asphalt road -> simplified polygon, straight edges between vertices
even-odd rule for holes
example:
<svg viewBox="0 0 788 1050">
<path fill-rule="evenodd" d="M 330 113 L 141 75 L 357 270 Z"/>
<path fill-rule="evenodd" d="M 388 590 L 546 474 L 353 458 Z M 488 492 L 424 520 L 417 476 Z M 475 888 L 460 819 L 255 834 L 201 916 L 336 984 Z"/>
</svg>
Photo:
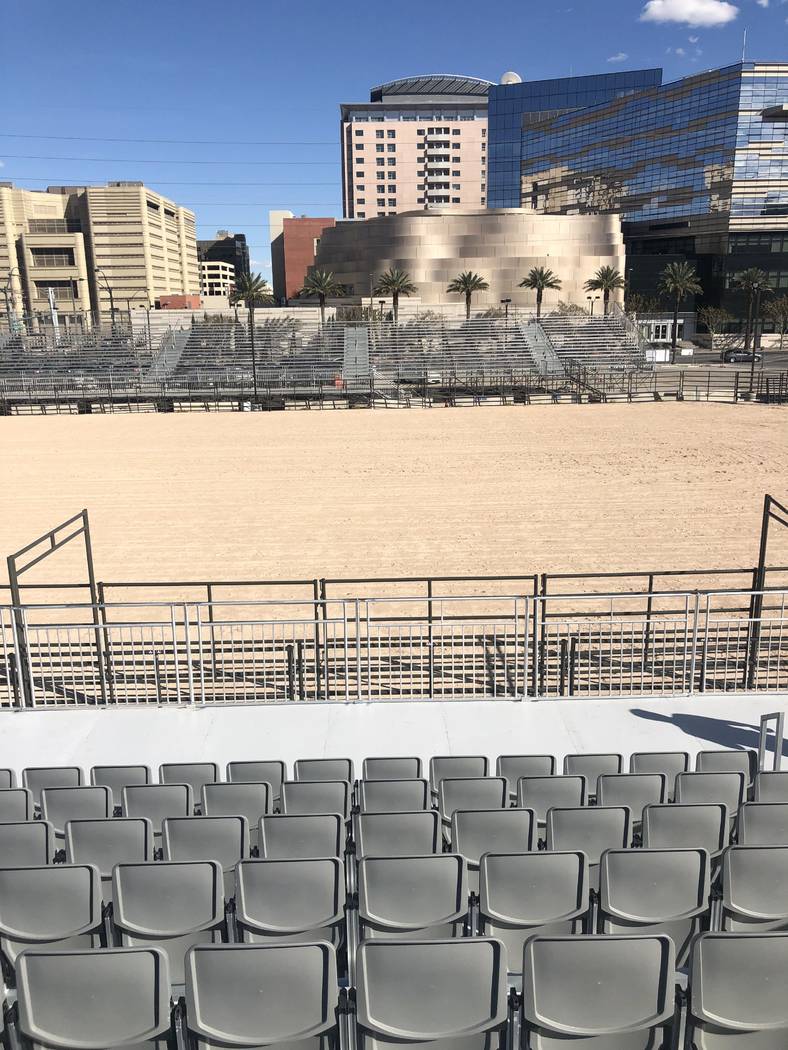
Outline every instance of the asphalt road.
<svg viewBox="0 0 788 1050">
<path fill-rule="evenodd" d="M 729 363 L 720 362 L 720 355 L 717 351 L 713 354 L 706 350 L 696 350 L 692 357 L 677 357 L 677 364 L 707 367 L 714 365 L 727 370 L 737 370 L 749 372 L 751 366 L 749 362 Z M 756 362 L 756 371 L 762 368 L 769 371 L 788 371 L 788 348 L 781 352 L 777 350 L 769 350 L 763 351 L 762 362 Z"/>
</svg>

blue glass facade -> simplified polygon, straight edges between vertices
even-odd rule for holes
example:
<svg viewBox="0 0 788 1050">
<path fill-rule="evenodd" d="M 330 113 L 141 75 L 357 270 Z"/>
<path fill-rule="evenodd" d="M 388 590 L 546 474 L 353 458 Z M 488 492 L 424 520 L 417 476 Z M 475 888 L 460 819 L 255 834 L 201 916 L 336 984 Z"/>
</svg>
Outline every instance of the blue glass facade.
<svg viewBox="0 0 788 1050">
<path fill-rule="evenodd" d="M 521 167 L 523 146 L 528 139 L 530 127 L 535 123 L 559 114 L 605 103 L 660 85 L 663 80 L 661 68 L 594 75 L 560 78 L 507 85 L 490 86 L 488 97 L 488 208 L 521 207 Z"/>
</svg>

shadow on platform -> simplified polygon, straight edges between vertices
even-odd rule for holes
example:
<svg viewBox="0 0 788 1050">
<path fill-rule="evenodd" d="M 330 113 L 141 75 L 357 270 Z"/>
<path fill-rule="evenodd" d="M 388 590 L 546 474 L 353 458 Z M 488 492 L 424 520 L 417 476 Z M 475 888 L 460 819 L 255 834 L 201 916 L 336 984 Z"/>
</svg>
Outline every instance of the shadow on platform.
<svg viewBox="0 0 788 1050">
<path fill-rule="evenodd" d="M 634 708 L 630 712 L 641 718 L 674 726 L 695 739 L 708 741 L 719 748 L 734 749 L 758 749 L 760 738 L 760 727 L 744 722 L 685 713 L 675 713 L 668 715 L 649 710 Z M 774 752 L 774 738 L 771 734 L 767 738 L 767 751 Z M 788 757 L 788 740 L 783 740 L 782 755 Z"/>
</svg>

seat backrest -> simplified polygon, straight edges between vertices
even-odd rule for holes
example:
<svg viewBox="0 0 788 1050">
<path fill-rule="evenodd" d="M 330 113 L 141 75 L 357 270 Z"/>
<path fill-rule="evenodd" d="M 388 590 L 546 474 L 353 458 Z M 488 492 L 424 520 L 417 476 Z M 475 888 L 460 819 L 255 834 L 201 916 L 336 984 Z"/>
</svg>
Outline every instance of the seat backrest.
<svg viewBox="0 0 788 1050">
<path fill-rule="evenodd" d="M 743 1050 L 784 1046 L 788 1041 L 788 1000 L 785 977 L 788 972 L 788 933 L 702 933 L 694 940 L 690 960 L 690 984 L 688 1034 L 694 1045 Z"/>
<path fill-rule="evenodd" d="M 274 800 L 279 800 L 281 793 L 281 784 L 287 778 L 286 768 L 284 762 L 279 760 L 262 760 L 258 761 L 236 761 L 228 763 L 226 770 L 227 781 L 233 783 L 254 782 L 252 783 L 266 782 L 271 785 Z"/>
<path fill-rule="evenodd" d="M 104 765 L 102 766 L 93 766 L 90 771 L 90 780 L 92 785 L 108 787 L 112 794 L 113 806 L 120 807 L 122 803 L 122 788 L 129 785 L 151 784 L 151 772 L 149 767 L 145 765 Z"/>
<path fill-rule="evenodd" d="M 552 808 L 547 812 L 546 831 L 547 849 L 585 851 L 591 866 L 598 864 L 603 851 L 612 848 L 625 848 L 629 846 L 631 816 L 628 807 L 600 807 Z"/>
<path fill-rule="evenodd" d="M 52 787 L 76 787 L 82 785 L 82 770 L 77 767 L 31 767 L 23 770 L 22 775 L 22 786 L 30 790 L 32 794 L 35 806 L 39 807 L 41 803 L 41 792 L 43 788 Z"/>
<path fill-rule="evenodd" d="M 94 951 L 62 951 L 38 950 L 25 952 L 18 961 L 19 1026 L 22 1032 L 36 1047 L 69 1047 L 73 1050 L 92 1050 L 97 1047 L 115 1047 L 141 1043 L 168 1035 L 170 1028 L 170 979 L 166 956 L 157 948 L 133 949 L 107 948 Z"/>
<path fill-rule="evenodd" d="M 461 778 L 487 777 L 489 770 L 489 762 L 485 756 L 475 755 L 477 756 L 437 756 L 430 758 L 429 767 L 429 775 L 431 790 L 437 794 L 440 782 L 444 777 Z"/>
<path fill-rule="evenodd" d="M 517 786 L 517 806 L 533 809 L 539 824 L 545 824 L 547 811 L 553 806 L 566 807 L 582 807 L 586 801 L 586 779 L 582 776 L 548 776 L 546 777 L 524 777 L 519 780 Z"/>
<path fill-rule="evenodd" d="M 587 783 L 587 794 L 592 797 L 596 795 L 598 776 L 605 774 L 613 774 L 623 772 L 623 755 L 615 753 L 577 753 L 564 756 L 563 769 L 564 775 L 576 775 L 585 776 Z"/>
<path fill-rule="evenodd" d="M 502 755 L 497 758 L 496 765 L 496 775 L 507 778 L 510 786 L 510 791 L 513 796 L 516 791 L 516 785 L 521 777 L 547 777 L 555 775 L 556 767 L 555 757 L 551 755 Z"/>
<path fill-rule="evenodd" d="M 659 804 L 667 801 L 667 780 L 665 774 L 656 773 L 654 774 L 601 774 L 597 782 L 597 803 L 601 806 L 626 805 L 631 810 L 633 821 L 640 824 L 643 808 L 649 804 Z"/>
<path fill-rule="evenodd" d="M 299 781 L 347 781 L 352 784 L 355 778 L 352 759 L 347 758 L 322 758 L 318 759 L 298 759 L 294 765 L 294 780 Z"/>
<path fill-rule="evenodd" d="M 0 768 L 0 789 L 13 789 L 16 785 L 16 779 L 14 770 L 7 768 Z"/>
<path fill-rule="evenodd" d="M 187 861 L 202 860 L 217 860 L 225 872 L 234 868 L 239 861 L 250 855 L 249 824 L 243 816 L 236 816 L 168 817 L 164 819 L 162 829 L 163 856 L 165 860 Z"/>
<path fill-rule="evenodd" d="M 645 848 L 704 848 L 714 857 L 725 847 L 728 836 L 728 823 L 727 808 L 721 804 L 683 804 L 646 805 L 643 812 L 642 843 Z"/>
<path fill-rule="evenodd" d="M 202 786 L 201 804 L 202 814 L 209 816 L 220 816 L 241 815 L 247 819 L 250 829 L 254 834 L 259 825 L 260 817 L 272 811 L 273 801 L 273 789 L 269 783 L 250 783 L 224 783 L 206 784 Z"/>
<path fill-rule="evenodd" d="M 746 778 L 742 772 L 691 772 L 679 774 L 676 779 L 676 803 L 721 803 L 727 806 L 729 819 L 733 820 L 739 807 L 744 799 L 746 784 Z"/>
<path fill-rule="evenodd" d="M 336 956 L 333 946 L 325 942 L 312 943 L 199 945 L 189 950 L 186 957 L 186 1014 L 189 1032 L 205 1046 L 263 1046 L 304 1042 L 316 1037 L 335 1033 L 338 994 Z"/>
<path fill-rule="evenodd" d="M 757 772 L 757 752 L 751 749 L 733 750 L 727 749 L 699 751 L 696 756 L 695 768 L 697 772 L 742 772 L 745 776 L 747 785 L 751 785 Z"/>
<path fill-rule="evenodd" d="M 339 940 L 339 929 L 344 922 L 345 887 L 344 866 L 336 856 L 306 859 L 270 859 L 241 861 L 236 868 L 236 922 L 245 942 L 280 941 L 284 939 Z"/>
<path fill-rule="evenodd" d="M 217 764 L 209 762 L 201 762 L 197 763 L 166 763 L 159 766 L 159 784 L 186 784 L 190 786 L 193 800 L 201 798 L 201 792 L 204 784 L 215 783 L 219 781 L 219 769 Z"/>
<path fill-rule="evenodd" d="M 788 846 L 753 846 L 735 845 L 726 849 L 723 855 L 722 876 L 722 929 L 743 932 L 759 932 L 788 929 Z"/>
<path fill-rule="evenodd" d="M 418 857 L 364 857 L 359 861 L 358 870 L 359 918 L 364 936 L 411 936 L 416 938 L 460 935 L 468 913 L 468 888 L 466 866 L 463 858 L 446 853 Z"/>
<path fill-rule="evenodd" d="M 632 937 L 580 935 L 556 937 L 539 936 L 529 939 L 524 945 L 522 1018 L 528 1037 L 545 1042 L 571 1039 L 581 1045 L 584 1038 L 596 1040 L 602 1046 L 607 1036 L 614 1045 L 663 1046 L 660 1034 L 652 1040 L 648 1034 L 669 1024 L 674 1011 L 674 989 L 675 952 L 670 938 L 663 936 Z M 635 1037 L 632 1033 L 642 1033 L 642 1042 Z"/>
<path fill-rule="evenodd" d="M 401 780 L 420 779 L 422 775 L 422 763 L 419 757 L 371 757 L 363 759 L 362 772 L 362 777 L 364 781 L 385 780 Z"/>
<path fill-rule="evenodd" d="M 34 809 L 32 795 L 28 789 L 8 787 L 0 790 L 0 823 L 32 820 L 34 815 Z"/>
<path fill-rule="evenodd" d="M 525 808 L 488 810 L 455 810 L 452 815 L 451 832 L 452 852 L 462 855 L 471 869 L 478 869 L 481 856 L 487 852 L 500 852 L 507 850 L 514 852 L 523 852 L 534 848 L 535 842 L 536 821 L 533 811 Z"/>
<path fill-rule="evenodd" d="M 5 867 L 21 867 L 46 865 L 54 862 L 56 848 L 53 827 L 47 821 L 33 821 L 0 823 L 0 863 Z"/>
<path fill-rule="evenodd" d="M 359 785 L 359 806 L 361 812 L 386 812 L 411 811 L 429 808 L 430 803 L 429 786 L 426 779 L 404 779 L 402 780 L 360 780 Z"/>
<path fill-rule="evenodd" d="M 278 814 L 262 816 L 259 829 L 259 851 L 262 858 L 283 859 L 337 857 L 341 856 L 345 843 L 344 822 L 339 814 L 307 815 L 293 815 Z"/>
<path fill-rule="evenodd" d="M 144 817 L 151 821 L 154 833 L 157 837 L 161 834 L 162 822 L 166 817 L 189 816 L 193 811 L 193 798 L 191 786 L 183 784 L 151 785 L 130 785 L 122 788 L 122 812 L 125 817 Z"/>
<path fill-rule="evenodd" d="M 675 793 L 675 778 L 679 773 L 688 771 L 690 767 L 690 758 L 688 752 L 634 752 L 630 758 L 630 773 L 637 774 L 664 773 L 667 779 L 667 800 L 673 800 Z"/>
<path fill-rule="evenodd" d="M 469 1037 L 493 1032 L 505 1025 L 507 984 L 505 949 L 499 941 L 478 937 L 447 940 L 404 941 L 371 939 L 360 944 L 357 959 L 357 1022 L 361 1047 L 367 1050 L 404 1044 L 459 1039 L 462 1046 L 470 1046 Z"/>
<path fill-rule="evenodd" d="M 112 796 L 108 787 L 102 786 L 63 788 L 44 788 L 41 792 L 41 808 L 43 819 L 48 820 L 53 826 L 56 836 L 61 837 L 65 834 L 65 825 L 69 820 L 84 819 L 105 819 L 111 817 L 113 812 Z"/>
<path fill-rule="evenodd" d="M 339 813 L 346 821 L 350 816 L 351 786 L 348 781 L 308 781 L 284 781 L 282 787 L 282 812 L 293 814 Z"/>
<path fill-rule="evenodd" d="M 739 808 L 737 841 L 741 844 L 748 845 L 788 845 L 788 802 L 753 802 L 744 804 Z"/>
<path fill-rule="evenodd" d="M 754 800 L 758 802 L 788 802 L 788 771 L 768 771 L 758 773 L 754 785 Z"/>
<path fill-rule="evenodd" d="M 438 806 L 442 821 L 447 824 L 451 822 L 452 814 L 459 809 L 463 810 L 503 808 L 509 804 L 509 791 L 508 782 L 503 777 L 494 777 L 458 778 L 444 777 L 440 783 L 438 791 Z"/>
<path fill-rule="evenodd" d="M 152 861 L 154 853 L 154 836 L 151 821 L 144 818 L 125 818 L 121 817 L 98 820 L 74 820 L 67 823 L 65 831 L 65 843 L 66 863 L 95 864 L 104 879 L 110 878 L 114 865 L 122 863 L 142 863 Z"/>
<path fill-rule="evenodd" d="M 388 813 L 358 813 L 354 819 L 354 836 L 357 856 L 413 856 L 441 852 L 440 822 L 436 810 L 423 811 Z"/>
</svg>

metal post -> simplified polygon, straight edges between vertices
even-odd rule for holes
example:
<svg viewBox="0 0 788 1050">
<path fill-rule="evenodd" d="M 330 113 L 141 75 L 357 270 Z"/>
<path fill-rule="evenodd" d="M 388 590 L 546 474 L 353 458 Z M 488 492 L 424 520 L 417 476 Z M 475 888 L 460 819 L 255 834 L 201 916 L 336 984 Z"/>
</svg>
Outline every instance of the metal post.
<svg viewBox="0 0 788 1050">
<path fill-rule="evenodd" d="M 654 574 L 649 572 L 648 581 L 648 595 L 646 609 L 646 623 L 644 631 L 643 663 L 644 667 L 644 671 L 649 658 L 649 654 L 651 638 L 651 625 L 653 602 L 653 596 Z"/>
<path fill-rule="evenodd" d="M 291 701 L 295 699 L 294 678 L 294 656 L 293 645 L 289 643 L 286 646 L 287 680 L 287 693 L 286 700 Z"/>
<path fill-rule="evenodd" d="M 576 689 L 577 657 L 578 640 L 577 636 L 573 636 L 570 640 L 569 661 L 568 688 L 568 692 L 569 696 L 574 696 Z"/>
<path fill-rule="evenodd" d="M 433 616 L 433 582 L 431 578 L 427 580 L 428 608 L 428 666 L 429 700 L 433 699 L 434 689 L 434 634 L 433 625 L 434 621 Z"/>
<path fill-rule="evenodd" d="M 770 521 L 773 519 L 783 526 L 788 528 L 788 509 L 781 504 L 767 493 L 764 497 L 758 562 L 753 581 L 753 594 L 750 612 L 751 619 L 746 681 L 746 688 L 754 689 L 757 672 L 763 610 L 764 592 L 766 581 L 766 562 Z"/>
</svg>

